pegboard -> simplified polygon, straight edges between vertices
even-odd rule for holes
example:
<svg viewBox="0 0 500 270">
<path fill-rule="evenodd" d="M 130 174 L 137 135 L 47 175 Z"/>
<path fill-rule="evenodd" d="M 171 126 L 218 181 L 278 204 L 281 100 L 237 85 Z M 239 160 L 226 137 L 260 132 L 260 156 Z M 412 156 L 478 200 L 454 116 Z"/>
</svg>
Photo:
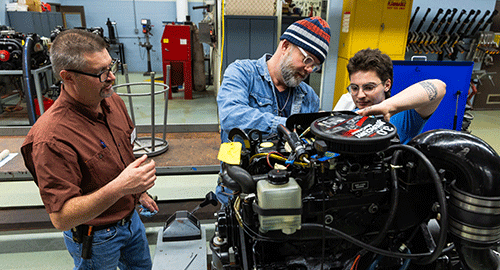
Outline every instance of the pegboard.
<svg viewBox="0 0 500 270">
<path fill-rule="evenodd" d="M 301 12 L 301 16 L 306 17 L 321 16 L 322 6 L 322 4 L 323 0 L 293 0 L 292 3 L 295 7 L 299 8 Z"/>
<path fill-rule="evenodd" d="M 276 0 L 226 0 L 224 6 L 224 11 L 225 15 L 234 15 L 255 16 L 274 16 L 276 8 Z"/>
</svg>

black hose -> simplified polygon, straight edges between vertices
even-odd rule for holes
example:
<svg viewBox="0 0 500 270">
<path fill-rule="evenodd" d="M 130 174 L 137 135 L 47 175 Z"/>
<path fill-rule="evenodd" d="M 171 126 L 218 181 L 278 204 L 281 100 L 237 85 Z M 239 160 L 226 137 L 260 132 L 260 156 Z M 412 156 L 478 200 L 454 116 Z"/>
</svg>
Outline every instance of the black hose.
<svg viewBox="0 0 500 270">
<path fill-rule="evenodd" d="M 22 46 L 20 42 L 14 39 L 4 38 L 3 37 L 0 41 L 0 44 L 6 46 L 4 45 L 9 45 L 16 48 L 12 48 L 12 52 L 14 50 L 22 50 Z"/>
<path fill-rule="evenodd" d="M 367 250 L 384 256 L 396 258 L 411 259 L 420 259 L 423 257 L 431 256 L 433 253 L 425 253 L 411 254 L 397 253 L 378 248 L 366 243 L 351 236 L 341 231 L 331 227 L 320 224 L 310 223 L 305 223 L 300 226 L 302 230 L 306 229 L 323 230 L 337 236 Z"/>
<path fill-rule="evenodd" d="M 223 163 L 222 166 L 222 170 L 226 172 L 230 179 L 234 180 L 238 185 L 241 188 L 237 189 L 237 190 L 247 194 L 256 192 L 256 184 L 254 181 L 252 176 L 245 170 L 239 166 Z M 223 178 L 223 182 L 228 179 Z M 230 188 L 234 188 L 234 186 L 230 186 Z M 225 182 L 223 183 L 227 185 L 228 183 Z"/>
<path fill-rule="evenodd" d="M 428 158 L 421 152 L 412 146 L 401 144 L 389 146 L 388 150 L 403 150 L 411 152 L 417 156 L 424 164 L 428 169 L 429 174 L 434 182 L 436 189 L 438 201 L 440 208 L 441 217 L 440 222 L 440 231 L 439 238 L 436 245 L 436 248 L 433 250 L 432 255 L 428 256 L 417 261 L 414 263 L 421 264 L 427 264 L 437 259 L 440 255 L 442 251 L 446 244 L 448 225 L 448 216 L 446 198 L 445 192 L 440 179 L 439 175 L 434 167 Z"/>
<path fill-rule="evenodd" d="M 277 126 L 278 133 L 282 133 L 292 149 L 296 154 L 296 156 L 299 161 L 303 161 L 304 159 L 309 157 L 308 154 L 299 137 L 295 132 L 292 132 L 285 127 L 285 126 L 281 124 Z"/>
</svg>

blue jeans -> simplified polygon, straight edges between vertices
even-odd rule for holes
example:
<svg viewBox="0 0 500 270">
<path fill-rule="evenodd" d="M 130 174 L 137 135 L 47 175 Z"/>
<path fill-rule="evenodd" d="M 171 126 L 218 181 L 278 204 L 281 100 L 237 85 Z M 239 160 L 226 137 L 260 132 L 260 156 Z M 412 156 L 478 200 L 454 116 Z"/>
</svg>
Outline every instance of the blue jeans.
<svg viewBox="0 0 500 270">
<path fill-rule="evenodd" d="M 232 199 L 233 195 L 230 195 L 234 192 L 232 190 L 226 187 L 222 187 L 219 183 L 216 187 L 216 196 L 219 201 L 222 205 L 228 205 L 229 201 Z"/>
<path fill-rule="evenodd" d="M 74 261 L 75 266 L 74 269 L 84 269 L 88 270 L 93 269 L 111 269 L 116 270 L 117 267 L 122 270 L 129 269 L 152 269 L 152 263 L 144 225 L 140 219 L 138 214 L 135 210 L 130 221 L 123 225 L 118 224 L 112 227 L 94 232 L 92 251 L 92 255 L 90 259 L 81 259 L 82 244 L 73 241 L 71 230 L 65 231 L 64 236 L 66 246 Z"/>
</svg>

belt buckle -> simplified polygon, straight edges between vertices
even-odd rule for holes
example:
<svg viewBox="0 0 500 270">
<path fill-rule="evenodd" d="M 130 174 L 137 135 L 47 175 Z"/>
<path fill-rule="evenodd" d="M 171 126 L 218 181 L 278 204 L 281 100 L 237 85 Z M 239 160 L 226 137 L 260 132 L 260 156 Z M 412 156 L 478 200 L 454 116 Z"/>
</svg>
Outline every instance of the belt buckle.
<svg viewBox="0 0 500 270">
<path fill-rule="evenodd" d="M 122 219 L 118 222 L 121 226 L 123 226 L 127 223 L 126 218 Z"/>
</svg>

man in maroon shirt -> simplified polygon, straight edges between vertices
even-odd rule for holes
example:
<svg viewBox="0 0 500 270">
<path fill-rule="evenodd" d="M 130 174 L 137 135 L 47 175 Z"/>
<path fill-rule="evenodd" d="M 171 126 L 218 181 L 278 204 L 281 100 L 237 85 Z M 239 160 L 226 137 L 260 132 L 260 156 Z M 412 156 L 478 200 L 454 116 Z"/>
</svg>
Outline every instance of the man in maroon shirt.
<svg viewBox="0 0 500 270">
<path fill-rule="evenodd" d="M 102 38 L 85 30 L 64 30 L 54 41 L 51 48 L 51 60 L 54 72 L 63 82 L 60 96 L 48 111 L 40 117 L 31 129 L 25 140 L 21 149 L 26 166 L 33 176 L 39 188 L 42 200 L 53 224 L 58 229 L 64 231 L 66 245 L 75 262 L 75 269 L 127 269 L 150 269 L 152 265 L 144 227 L 135 209 L 138 202 L 151 211 L 158 211 L 158 206 L 145 192 L 154 185 L 156 178 L 155 161 L 145 163 L 147 156 L 135 159 L 133 153 L 134 128 L 123 101 L 112 89 L 117 63 L 112 60 L 106 48 L 106 44 Z"/>
</svg>

